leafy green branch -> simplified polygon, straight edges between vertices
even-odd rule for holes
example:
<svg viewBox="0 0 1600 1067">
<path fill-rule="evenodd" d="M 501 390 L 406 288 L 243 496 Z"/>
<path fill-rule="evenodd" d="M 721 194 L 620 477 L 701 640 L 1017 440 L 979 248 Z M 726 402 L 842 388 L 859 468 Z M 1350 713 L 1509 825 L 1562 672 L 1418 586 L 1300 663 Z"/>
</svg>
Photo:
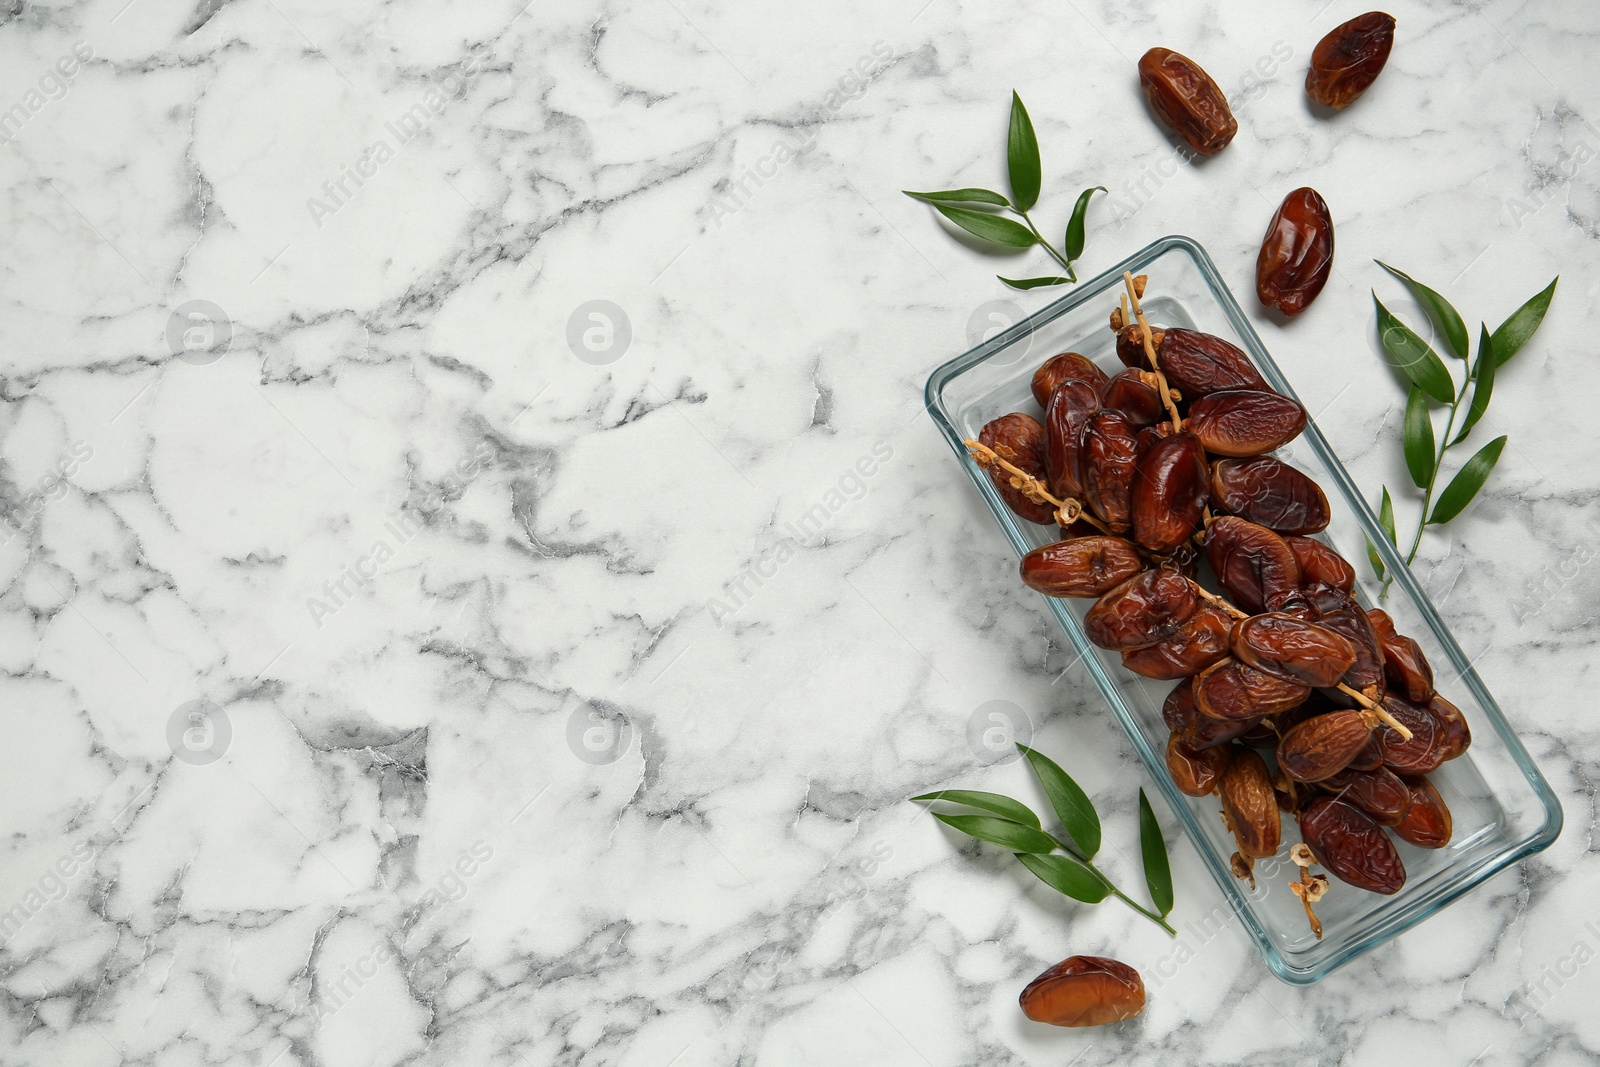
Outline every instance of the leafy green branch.
<svg viewBox="0 0 1600 1067">
<path fill-rule="evenodd" d="M 1028 214 L 1036 206 L 1041 189 L 1042 165 L 1036 135 L 1029 116 L 1018 95 L 1014 91 L 1009 126 L 1007 156 L 1011 198 L 987 189 L 971 188 L 933 192 L 904 191 L 906 195 L 930 204 L 942 217 L 979 239 L 1005 248 L 1025 249 L 1040 245 L 1066 273 L 1023 279 L 998 278 L 1010 287 L 1021 290 L 1077 282 L 1074 263 L 1082 254 L 1085 243 L 1086 213 L 1094 191 L 1107 192 L 1102 185 L 1084 190 L 1079 196 L 1069 220 L 1060 249 L 1049 243 Z M 1021 222 L 984 208 L 996 208 L 1016 216 Z"/>
<path fill-rule="evenodd" d="M 1144 792 L 1140 790 L 1140 841 L 1145 880 L 1154 911 L 1137 903 L 1111 882 L 1092 860 L 1101 845 L 1101 822 L 1091 802 L 1079 785 L 1051 759 L 1028 747 L 1019 744 L 1064 830 L 1065 839 L 1044 831 L 1039 817 L 1025 804 L 997 793 L 966 790 L 944 790 L 913 797 L 913 801 L 943 802 L 969 808 L 987 814 L 953 814 L 937 811 L 933 815 L 943 823 L 971 837 L 1010 849 L 1030 872 L 1063 895 L 1089 904 L 1114 896 L 1176 937 L 1176 932 L 1166 920 L 1173 906 L 1173 888 L 1165 842 Z"/>
<path fill-rule="evenodd" d="M 1485 484 L 1508 440 L 1503 434 L 1482 447 L 1458 469 L 1445 487 L 1438 489 L 1447 451 L 1465 441 L 1490 406 L 1498 370 L 1520 351 L 1543 321 L 1559 278 L 1524 303 L 1493 332 L 1482 323 L 1475 357 L 1471 352 L 1466 325 L 1459 313 L 1441 294 L 1397 269 L 1379 261 L 1379 265 L 1403 282 L 1444 338 L 1449 354 L 1462 364 L 1463 372 L 1459 385 L 1446 364 L 1426 341 L 1384 306 L 1374 290 L 1380 340 L 1388 356 L 1410 382 L 1403 424 L 1403 447 L 1407 470 L 1415 487 L 1422 492 L 1421 509 L 1404 558 L 1408 566 L 1415 560 L 1425 528 L 1450 522 L 1468 506 Z M 1391 543 L 1399 550 L 1393 500 L 1385 484 L 1379 511 L 1380 525 Z M 1369 559 L 1386 595 L 1394 576 L 1387 573 L 1374 545 L 1368 543 Z M 1442 434 L 1435 435 L 1433 408 L 1449 409 Z"/>
</svg>

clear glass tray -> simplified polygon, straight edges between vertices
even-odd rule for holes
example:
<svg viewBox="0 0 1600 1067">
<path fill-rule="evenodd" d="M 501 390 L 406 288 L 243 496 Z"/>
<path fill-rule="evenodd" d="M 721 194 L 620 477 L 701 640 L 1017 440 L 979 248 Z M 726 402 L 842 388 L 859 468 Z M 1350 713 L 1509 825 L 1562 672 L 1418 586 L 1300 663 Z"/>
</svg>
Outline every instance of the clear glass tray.
<svg viewBox="0 0 1600 1067">
<path fill-rule="evenodd" d="M 1429 776 L 1453 812 L 1454 837 L 1444 850 L 1424 850 L 1397 841 L 1409 876 L 1403 890 L 1392 896 L 1377 895 L 1337 882 L 1317 909 L 1326 931 L 1320 942 L 1310 933 L 1303 908 L 1286 886 L 1296 870 L 1287 858 L 1287 845 L 1299 839 L 1292 821 L 1285 817 L 1285 847 L 1277 857 L 1257 864 L 1257 889 L 1232 877 L 1228 862 L 1236 846 L 1221 823 L 1217 798 L 1192 799 L 1176 790 L 1165 767 L 1166 728 L 1160 710 L 1173 683 L 1142 679 L 1123 668 L 1119 656 L 1089 643 L 1080 623 L 1091 601 L 1044 598 L 1183 827 L 1272 971 L 1288 983 L 1309 984 L 1422 921 L 1504 868 L 1552 844 L 1563 825 L 1558 801 L 1417 582 L 1379 532 L 1374 516 L 1313 420 L 1299 438 L 1276 455 L 1312 476 L 1328 494 L 1334 517 L 1323 538 L 1355 564 L 1359 574 L 1357 597 L 1371 607 L 1378 591 L 1366 562 L 1364 536 L 1372 538 L 1397 580 L 1383 604 L 1400 632 L 1416 638 L 1434 667 L 1439 691 L 1466 714 L 1474 739 L 1468 752 Z M 1274 389 L 1295 396 L 1203 249 L 1189 238 L 1174 236 L 1157 241 L 1068 295 L 934 371 L 926 387 L 927 408 L 1018 555 L 1057 539 L 1055 528 L 1029 524 L 1012 513 L 962 445 L 993 418 L 1016 410 L 1040 414 L 1029 389 L 1032 373 L 1045 358 L 1070 349 L 1120 371 L 1107 319 L 1121 288 L 1123 271 L 1149 275 L 1146 315 L 1153 325 L 1190 327 L 1224 337 L 1247 351 Z"/>
</svg>

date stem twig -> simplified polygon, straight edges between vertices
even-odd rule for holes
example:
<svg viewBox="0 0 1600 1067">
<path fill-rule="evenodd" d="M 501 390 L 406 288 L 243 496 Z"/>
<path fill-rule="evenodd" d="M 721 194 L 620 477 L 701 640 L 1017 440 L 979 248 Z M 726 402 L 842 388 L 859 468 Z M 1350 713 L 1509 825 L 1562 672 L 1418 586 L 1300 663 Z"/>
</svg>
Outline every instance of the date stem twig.
<svg viewBox="0 0 1600 1067">
<path fill-rule="evenodd" d="M 1326 893 L 1329 885 L 1327 877 L 1322 875 L 1312 876 L 1309 869 L 1315 858 L 1307 845 L 1300 843 L 1290 849 L 1290 858 L 1300 870 L 1300 881 L 1290 881 L 1290 888 L 1301 901 L 1307 915 L 1309 924 L 1317 940 L 1321 940 L 1324 932 L 1320 920 L 1313 910 L 1313 904 L 1319 902 Z"/>
<path fill-rule="evenodd" d="M 1152 330 L 1143 312 L 1140 302 L 1140 294 L 1144 287 L 1146 276 L 1141 275 L 1137 279 L 1129 272 L 1125 271 L 1123 276 L 1126 289 L 1133 313 L 1141 328 L 1143 344 L 1150 364 L 1160 383 L 1159 390 L 1160 396 L 1170 415 L 1174 433 L 1182 431 L 1183 421 L 1171 396 L 1172 391 L 1160 366 L 1152 338 Z"/>
<path fill-rule="evenodd" d="M 1059 524 L 1064 528 L 1081 519 L 1105 533 L 1113 532 L 1104 523 L 1084 509 L 1080 502 L 1072 498 L 1058 499 L 1050 493 L 1040 480 L 1030 475 L 1005 459 L 992 449 L 973 439 L 968 439 L 963 442 L 978 465 L 986 468 L 992 464 L 998 465 L 1011 475 L 1011 484 L 1033 500 L 1040 503 L 1049 503 L 1057 509 L 1056 517 Z"/>
<path fill-rule="evenodd" d="M 1335 687 L 1347 695 L 1408 741 L 1412 739 L 1412 732 L 1395 718 L 1381 705 L 1354 688 L 1341 682 Z M 1195 593 L 1203 599 L 1222 610 L 1233 618 L 1242 619 L 1251 617 L 1249 613 L 1244 611 L 1223 598 L 1205 589 L 1192 579 L 1186 579 Z"/>
</svg>

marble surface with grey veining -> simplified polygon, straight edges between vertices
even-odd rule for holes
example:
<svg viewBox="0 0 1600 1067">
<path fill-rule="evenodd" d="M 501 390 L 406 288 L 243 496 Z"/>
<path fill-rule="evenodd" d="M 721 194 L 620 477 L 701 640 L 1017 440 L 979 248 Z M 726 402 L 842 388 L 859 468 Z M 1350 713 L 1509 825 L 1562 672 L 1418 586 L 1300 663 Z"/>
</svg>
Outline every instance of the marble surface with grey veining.
<svg viewBox="0 0 1600 1067">
<path fill-rule="evenodd" d="M 1394 58 L 1367 97 L 1336 117 L 1312 112 L 1300 87 L 1314 42 L 1363 8 L 1339 0 L 777 3 L 372 0 L 16 0 L 0 9 L 0 717 L 0 1063 L 21 1065 L 758 1064 L 1579 1064 L 1600 1058 L 1595 617 L 1600 598 L 1595 267 L 1600 247 L 1600 9 L 1582 0 L 1400 0 Z M 1043 255 L 994 256 L 956 240 L 901 188 L 1002 187 L 1005 116 L 1013 87 L 1028 101 L 1045 155 L 1041 225 L 1059 231 L 1078 189 L 1100 183 L 1081 267 L 1092 274 L 1168 232 L 1193 235 L 1246 297 L 1261 231 L 1285 191 L 1314 184 L 1338 219 L 1338 269 L 1317 304 L 1287 326 L 1247 303 L 1259 329 L 1365 491 L 1408 485 L 1398 447 L 1402 391 L 1378 355 L 1370 290 L 1417 315 L 1375 257 L 1411 270 L 1491 327 L 1559 272 L 1554 308 L 1533 343 L 1500 375 L 1485 426 L 1511 441 L 1480 502 L 1423 544 L 1417 571 L 1562 800 L 1560 840 L 1430 921 L 1307 990 L 1271 978 L 1165 810 L 1178 886 L 1176 943 L 1114 902 L 1091 908 L 1055 898 L 1004 855 L 963 845 L 905 798 L 942 785 L 1035 794 L 1018 763 L 993 766 L 968 737 L 993 701 L 1018 708 L 1106 812 L 1107 870 L 1137 885 L 1133 797 L 1145 774 L 921 407 L 925 376 L 989 326 L 986 301 L 1040 308 L 1053 292 L 1010 293 L 993 276 L 1046 273 Z M 1199 58 L 1234 100 L 1241 132 L 1226 153 L 1197 166 L 1178 155 L 1137 94 L 1134 60 L 1158 43 Z M 1071 952 L 1116 955 L 1145 973 L 1150 1006 L 1135 1022 L 1080 1032 L 1027 1023 L 1015 995 L 1036 972 Z"/>
</svg>

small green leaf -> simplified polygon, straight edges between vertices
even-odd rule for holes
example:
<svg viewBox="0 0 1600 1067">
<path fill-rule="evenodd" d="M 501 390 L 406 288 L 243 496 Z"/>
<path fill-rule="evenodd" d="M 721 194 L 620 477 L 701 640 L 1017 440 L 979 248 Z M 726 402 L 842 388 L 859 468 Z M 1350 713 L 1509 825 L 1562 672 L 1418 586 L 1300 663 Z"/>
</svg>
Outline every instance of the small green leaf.
<svg viewBox="0 0 1600 1067">
<path fill-rule="evenodd" d="M 1434 525 L 1447 523 L 1465 509 L 1482 487 L 1499 458 L 1507 439 L 1504 435 L 1493 440 L 1466 462 L 1439 497 L 1428 523 Z"/>
<path fill-rule="evenodd" d="M 1540 325 L 1547 311 L 1559 279 L 1559 275 L 1543 290 L 1527 301 L 1493 332 L 1493 348 L 1496 354 L 1497 365 L 1503 365 L 1519 351 Z"/>
<path fill-rule="evenodd" d="M 1458 444 L 1465 439 L 1484 414 L 1492 396 L 1497 365 L 1492 338 L 1485 324 L 1481 324 L 1481 332 L 1478 355 L 1473 366 L 1473 396 L 1461 430 L 1450 445 Z"/>
<path fill-rule="evenodd" d="M 912 198 L 929 203 L 978 203 L 1004 207 L 1009 205 L 1009 201 L 1002 194 L 979 188 L 965 188 L 956 190 L 929 192 L 919 192 L 903 190 L 904 194 Z"/>
<path fill-rule="evenodd" d="M 1064 247 L 1066 258 L 1070 261 L 1076 261 L 1083 252 L 1086 240 L 1085 233 L 1086 214 L 1093 192 L 1109 192 L 1104 186 L 1095 186 L 1083 191 L 1078 198 L 1068 224 L 1065 236 Z"/>
<path fill-rule="evenodd" d="M 952 789 L 930 793 L 911 798 L 912 801 L 943 801 L 983 810 L 1006 819 L 1038 829 L 1041 825 L 1038 816 L 1027 806 L 1009 797 L 989 792 Z"/>
<path fill-rule="evenodd" d="M 1413 386 L 1409 391 L 1403 426 L 1403 444 L 1406 463 L 1413 482 L 1419 488 L 1426 488 L 1432 480 L 1437 459 L 1435 452 L 1435 439 L 1426 397 L 1420 388 Z"/>
<path fill-rule="evenodd" d="M 1151 900 L 1157 912 L 1164 917 L 1170 913 L 1173 906 L 1173 887 L 1168 856 L 1163 836 L 1145 793 L 1141 787 L 1139 795 L 1140 844 L 1145 877 Z"/>
<path fill-rule="evenodd" d="M 1380 580 L 1384 578 L 1386 571 L 1381 558 L 1377 551 L 1376 547 L 1370 538 L 1365 538 L 1368 557 L 1376 577 Z"/>
<path fill-rule="evenodd" d="M 1382 491 L 1382 497 L 1379 518 L 1380 523 L 1392 546 L 1398 548 L 1396 526 L 1393 503 L 1390 493 L 1385 485 Z"/>
<path fill-rule="evenodd" d="M 1025 248 L 1033 246 L 1037 240 L 1033 234 L 1021 224 L 999 215 L 936 203 L 933 208 L 954 224 L 978 237 L 996 244 L 1014 248 Z"/>
<path fill-rule="evenodd" d="M 1041 184 L 1041 163 L 1039 149 L 1031 120 L 1018 94 L 1014 91 L 1010 117 L 1008 141 L 1008 168 L 1014 206 L 1020 211 L 1025 212 L 1031 209 L 1037 201 Z"/>
<path fill-rule="evenodd" d="M 1430 397 L 1442 404 L 1451 403 L 1455 397 L 1453 380 L 1432 348 L 1384 306 L 1374 291 L 1373 298 L 1377 309 L 1379 337 L 1385 349 L 1397 367 Z"/>
<path fill-rule="evenodd" d="M 1101 824 L 1093 806 L 1084 792 L 1072 778 L 1049 758 L 1019 743 L 1018 748 L 1028 760 L 1064 828 L 1085 858 L 1092 859 L 1101 845 Z"/>
<path fill-rule="evenodd" d="M 1376 261 L 1386 270 L 1403 281 L 1444 335 L 1455 355 L 1464 360 L 1468 358 L 1468 337 L 1465 325 L 1460 315 L 1448 301 L 1436 291 L 1412 278 L 1408 274 L 1380 261 Z"/>
<path fill-rule="evenodd" d="M 1079 861 L 1064 855 L 1038 855 L 1018 853 L 1017 858 L 1042 881 L 1066 896 L 1087 903 L 1097 903 L 1110 894 L 1110 888 L 1107 883 Z"/>
<path fill-rule="evenodd" d="M 934 812 L 935 818 L 961 832 L 980 840 L 1000 845 L 1015 852 L 1023 852 L 1045 854 L 1057 847 L 1056 840 L 1041 830 L 1005 819 L 980 815 L 952 815 Z"/>
<path fill-rule="evenodd" d="M 1074 279 L 1060 276 L 1048 276 L 1025 279 L 1012 279 L 1001 276 L 996 277 L 1010 287 L 1020 290 L 1030 290 L 1036 288 L 1054 285 L 1073 283 Z"/>
</svg>

